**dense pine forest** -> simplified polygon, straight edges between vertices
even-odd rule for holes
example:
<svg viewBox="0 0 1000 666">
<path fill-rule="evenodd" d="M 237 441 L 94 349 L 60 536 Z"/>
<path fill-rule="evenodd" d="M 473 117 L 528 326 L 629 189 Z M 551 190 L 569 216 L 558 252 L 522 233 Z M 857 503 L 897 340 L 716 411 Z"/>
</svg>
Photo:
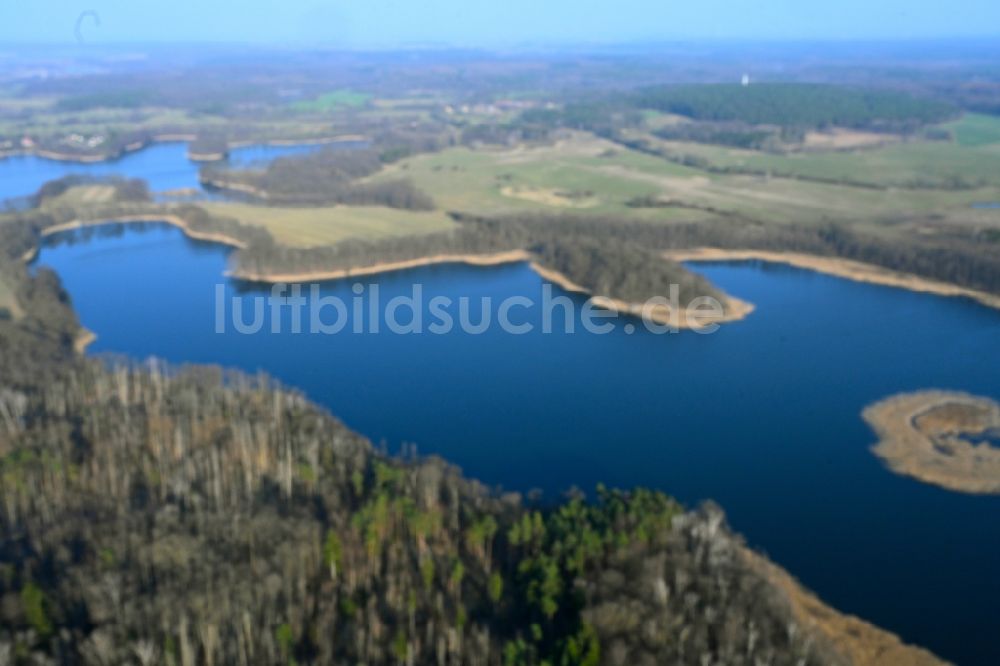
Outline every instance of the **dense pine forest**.
<svg viewBox="0 0 1000 666">
<path fill-rule="evenodd" d="M 607 136 L 623 128 L 641 125 L 644 110 L 671 114 L 706 124 L 701 127 L 684 128 L 685 135 L 670 137 L 749 148 L 763 147 L 765 138 L 777 130 L 785 131 L 787 138 L 803 130 L 841 127 L 907 134 L 929 124 L 940 122 L 956 114 L 956 109 L 948 103 L 899 91 L 806 83 L 754 83 L 746 86 L 734 84 L 660 85 L 620 93 L 582 95 L 558 109 L 531 109 L 520 116 L 519 123 L 526 128 L 548 128 L 559 127 L 588 130 Z"/>
<path fill-rule="evenodd" d="M 887 90 L 854 89 L 849 87 L 815 84 L 756 83 L 748 86 L 733 84 L 665 86 L 646 89 L 636 94 L 635 104 L 642 108 L 648 108 L 706 121 L 737 121 L 755 125 L 775 125 L 783 127 L 818 127 L 833 126 L 900 131 L 943 120 L 954 113 L 954 108 L 943 102 L 918 98 L 906 93 Z"/>
</svg>

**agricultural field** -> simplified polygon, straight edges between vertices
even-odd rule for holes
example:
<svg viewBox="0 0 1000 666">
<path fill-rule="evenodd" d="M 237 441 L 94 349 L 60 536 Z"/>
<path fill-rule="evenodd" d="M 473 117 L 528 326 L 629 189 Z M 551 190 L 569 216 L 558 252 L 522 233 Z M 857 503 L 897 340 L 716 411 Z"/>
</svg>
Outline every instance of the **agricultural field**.
<svg viewBox="0 0 1000 666">
<path fill-rule="evenodd" d="M 155 106 L 141 106 L 134 108 L 97 107 L 71 111 L 59 107 L 58 98 L 26 99 L 0 95 L 0 137 L 17 137 L 28 135 L 37 140 L 58 139 L 74 133 L 85 135 L 127 133 L 146 131 L 173 134 L 225 133 L 233 129 L 231 120 L 224 116 L 188 110 Z M 287 139 L 330 136 L 331 132 L 330 120 L 309 119 L 285 111 L 285 115 L 241 122 L 239 128 L 242 133 L 252 130 L 253 136 L 262 139 Z"/>
<path fill-rule="evenodd" d="M 30 134 L 35 137 L 60 136 L 75 132 L 84 134 L 103 133 L 116 130 L 129 131 L 170 127 L 178 130 L 188 128 L 203 128 L 224 124 L 224 118 L 190 113 L 182 110 L 153 107 L 143 107 L 136 109 L 108 108 L 97 108 L 71 112 L 58 109 L 53 100 L 36 103 L 28 120 L 19 112 L 25 103 L 18 98 L 2 98 L 0 102 L 0 135 Z"/>
<path fill-rule="evenodd" d="M 431 195 L 439 207 L 445 210 L 484 214 L 503 214 L 530 211 L 617 214 L 639 217 L 648 216 L 648 211 L 627 207 L 626 202 L 637 197 L 655 196 L 662 191 L 658 185 L 627 173 L 617 173 L 607 168 L 628 163 L 630 159 L 644 159 L 640 154 L 622 150 L 614 144 L 585 134 L 578 134 L 549 146 L 532 147 L 523 145 L 508 149 L 456 147 L 436 153 L 419 155 L 406 159 L 374 176 L 370 180 L 409 178 L 420 189 Z M 649 157 L 648 162 L 657 164 L 659 168 L 680 177 L 690 174 L 692 170 Z M 678 210 L 656 209 L 659 217 L 675 215 Z M 681 211 L 687 220 L 691 218 L 692 211 Z"/>
<path fill-rule="evenodd" d="M 1000 118 L 970 114 L 959 120 L 941 125 L 955 136 L 953 141 L 935 141 L 916 139 L 853 150 L 829 151 L 808 151 L 780 154 L 688 142 L 666 141 L 641 132 L 631 132 L 630 138 L 641 138 L 672 155 L 697 157 L 713 168 L 738 168 L 806 178 L 867 183 L 882 187 L 919 186 L 937 188 L 969 187 L 975 185 L 1000 186 L 1000 169 L 995 168 L 1000 161 Z"/>
<path fill-rule="evenodd" d="M 71 187 L 57 196 L 45 199 L 42 203 L 42 209 L 69 208 L 80 208 L 89 205 L 110 203 L 114 200 L 116 192 L 115 187 L 111 185 L 96 184 L 94 185 L 80 185 Z"/>
<path fill-rule="evenodd" d="M 961 146 L 974 147 L 985 146 L 993 144 L 1000 144 L 1000 117 L 981 114 L 968 113 L 958 120 L 945 124 L 945 127 L 951 131 L 957 143 Z"/>
<path fill-rule="evenodd" d="M 753 175 L 721 174 L 684 166 L 579 132 L 553 146 L 504 149 L 481 149 L 457 148 L 410 158 L 372 178 L 408 177 L 443 209 L 474 213 L 497 214 L 531 211 L 609 214 L 655 220 L 687 219 L 708 209 L 746 216 L 769 222 L 892 221 L 913 216 L 960 220 L 983 217 L 982 211 L 973 211 L 972 203 L 1000 199 L 1000 185 L 964 190 L 922 189 L 878 189 Z M 878 171 L 868 160 L 884 151 L 858 151 L 850 153 L 803 155 L 803 159 L 837 159 L 846 174 L 867 170 Z M 678 205 L 673 207 L 633 208 L 626 203 L 637 197 L 651 197 Z M 747 151 L 727 151 L 717 147 L 695 146 L 715 151 L 746 154 L 751 159 L 797 159 Z M 988 154 L 979 157 L 984 165 L 991 160 Z M 935 144 L 923 144 L 927 151 L 939 147 Z"/>
<path fill-rule="evenodd" d="M 315 247 L 332 244 L 347 239 L 364 239 L 371 240 L 393 236 L 415 235 L 450 230 L 455 224 L 443 211 L 413 211 L 374 206 L 334 206 L 314 208 L 275 207 L 230 202 L 207 202 L 200 205 L 215 215 L 236 219 L 245 224 L 266 228 L 279 243 L 292 247 Z"/>
</svg>

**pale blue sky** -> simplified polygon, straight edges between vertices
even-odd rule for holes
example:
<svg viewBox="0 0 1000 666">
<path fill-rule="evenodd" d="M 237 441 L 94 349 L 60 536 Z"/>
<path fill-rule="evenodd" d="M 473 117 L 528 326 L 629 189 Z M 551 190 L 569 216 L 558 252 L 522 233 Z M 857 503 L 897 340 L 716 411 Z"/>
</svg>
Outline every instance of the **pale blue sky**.
<svg viewBox="0 0 1000 666">
<path fill-rule="evenodd" d="M 83 28 L 89 43 L 164 41 L 201 41 L 329 44 L 356 47 L 432 43 L 473 46 L 495 46 L 524 44 L 611 43 L 705 39 L 783 40 L 788 39 L 895 39 L 1000 35 L 1000 0 L 955 0 L 947 3 L 917 0 L 541 0 L 185 0 L 0 0 L 0 43 L 39 42 L 73 43 L 76 18 L 85 10 L 95 10 L 100 17 L 100 27 L 88 21 Z"/>
</svg>

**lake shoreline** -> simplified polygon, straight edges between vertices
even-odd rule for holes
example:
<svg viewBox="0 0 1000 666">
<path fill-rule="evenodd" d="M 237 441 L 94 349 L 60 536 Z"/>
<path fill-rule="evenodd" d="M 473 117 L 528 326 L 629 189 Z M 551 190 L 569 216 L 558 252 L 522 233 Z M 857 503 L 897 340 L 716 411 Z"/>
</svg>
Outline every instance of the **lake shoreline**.
<svg viewBox="0 0 1000 666">
<path fill-rule="evenodd" d="M 45 228 L 40 233 L 41 237 L 45 238 L 62 232 L 113 224 L 148 223 L 164 223 L 179 228 L 185 235 L 193 240 L 218 243 L 237 249 L 246 249 L 246 243 L 230 236 L 217 232 L 209 232 L 192 229 L 189 223 L 180 216 L 169 214 L 141 214 L 137 215 L 128 215 L 98 220 L 75 220 Z M 39 251 L 35 248 L 26 253 L 25 262 L 32 261 Z"/>
<path fill-rule="evenodd" d="M 987 443 L 974 443 L 971 438 L 982 435 L 992 428 L 1000 428 L 1000 405 L 991 399 L 955 391 L 926 390 L 917 392 L 896 394 L 872 404 L 864 409 L 862 416 L 880 440 L 872 448 L 872 452 L 881 459 L 892 472 L 952 491 L 978 495 L 1000 495 L 1000 449 Z"/>
<path fill-rule="evenodd" d="M 268 272 L 258 273 L 237 270 L 227 272 L 228 277 L 249 282 L 267 284 L 317 282 L 332 281 L 355 277 L 368 276 L 442 264 L 463 264 L 477 266 L 489 266 L 531 261 L 531 254 L 523 250 L 511 250 L 501 252 L 481 254 L 441 254 L 412 259 L 381 263 L 349 268 L 325 270 L 314 270 L 288 273 Z"/>
<path fill-rule="evenodd" d="M 754 311 L 755 305 L 727 295 L 722 302 L 724 313 L 722 317 L 706 318 L 704 322 L 687 322 L 686 313 L 683 321 L 676 317 L 670 308 L 661 305 L 650 307 L 648 313 L 644 313 L 645 304 L 628 302 L 620 299 L 593 295 L 590 291 L 574 282 L 560 272 L 544 267 L 532 260 L 529 265 L 539 276 L 567 291 L 589 296 L 594 305 L 605 310 L 648 319 L 655 324 L 674 327 L 680 330 L 704 328 L 713 324 L 727 323 L 742 320 Z"/>
<path fill-rule="evenodd" d="M 903 641 L 898 635 L 858 617 L 838 610 L 827 604 L 814 593 L 805 587 L 787 570 L 743 544 L 737 552 L 749 568 L 757 573 L 786 597 L 794 618 L 809 631 L 828 640 L 837 652 L 844 656 L 855 666 L 939 666 L 947 663 L 926 649 Z"/>
<path fill-rule="evenodd" d="M 187 153 L 187 160 L 194 162 L 200 162 L 205 163 L 222 161 L 228 158 L 229 154 L 228 150 L 224 152 L 206 153 L 196 153 L 189 150 Z"/>
<path fill-rule="evenodd" d="M 92 154 L 77 154 L 39 148 L 29 148 L 0 152 L 0 160 L 18 157 L 33 156 L 54 161 L 84 164 L 92 164 L 116 161 L 131 153 L 143 150 L 157 143 L 190 143 L 198 139 L 196 134 L 160 134 L 146 140 L 131 143 L 112 153 Z M 348 143 L 368 141 L 368 137 L 360 135 L 337 135 L 308 139 L 275 139 L 260 141 L 238 141 L 227 144 L 227 153 L 211 153 L 207 154 L 187 153 L 190 161 L 203 162 L 224 160 L 230 150 L 251 146 L 285 146 L 326 145 L 338 143 Z"/>
<path fill-rule="evenodd" d="M 321 282 L 368 276 L 442 264 L 461 264 L 486 267 L 513 263 L 526 262 L 538 276 L 566 291 L 589 297 L 594 306 L 607 311 L 646 319 L 655 324 L 681 330 L 699 330 L 709 326 L 743 320 L 755 310 L 755 305 L 726 294 L 722 302 L 724 313 L 722 317 L 711 317 L 707 312 L 700 316 L 701 321 L 689 322 L 685 312 L 683 318 L 675 317 L 671 309 L 662 305 L 654 305 L 647 313 L 645 304 L 628 302 L 621 299 L 595 295 L 560 272 L 540 266 L 530 252 L 523 249 L 484 254 L 444 254 L 346 269 L 318 270 L 290 273 L 253 273 L 245 271 L 226 271 L 226 277 L 247 282 L 263 284 Z M 237 249 L 246 249 L 246 243 L 225 234 L 195 230 L 180 216 L 169 214 L 139 214 L 91 221 L 76 220 L 46 228 L 41 233 L 42 239 L 63 232 L 109 224 L 154 223 L 162 222 L 178 228 L 188 237 L 194 240 L 219 243 Z M 37 246 L 21 257 L 25 263 L 30 263 L 38 256 Z"/>
<path fill-rule="evenodd" d="M 666 258 L 681 262 L 736 261 L 754 260 L 784 264 L 858 282 L 894 287 L 916 292 L 951 297 L 967 297 L 993 309 L 1000 309 L 1000 296 L 946 282 L 924 278 L 912 274 L 896 272 L 874 265 L 847 259 L 802 253 L 756 250 L 728 250 L 716 248 L 697 248 L 688 250 L 673 250 L 663 253 Z"/>
<path fill-rule="evenodd" d="M 73 348 L 78 355 L 84 355 L 88 347 L 97 340 L 97 334 L 90 330 L 82 326 L 74 339 Z"/>
<path fill-rule="evenodd" d="M 255 273 L 237 270 L 228 272 L 227 277 L 260 284 L 322 282 L 374 275 L 442 264 L 462 264 L 474 266 L 491 266 L 524 262 L 540 277 L 566 291 L 588 296 L 599 309 L 642 318 L 644 305 L 613 298 L 593 295 L 588 289 L 577 284 L 560 272 L 546 268 L 537 263 L 533 255 L 525 250 L 511 250 L 502 252 L 483 254 L 443 254 L 402 261 L 381 263 L 349 269 L 319 270 L 289 273 Z M 726 314 L 722 317 L 707 319 L 702 323 L 677 322 L 665 306 L 655 306 L 648 315 L 649 320 L 659 325 L 675 327 L 679 329 L 698 329 L 714 324 L 726 323 L 743 319 L 755 310 L 753 305 L 732 297 L 727 296 L 723 304 Z"/>
<path fill-rule="evenodd" d="M 662 252 L 665 259 L 680 262 L 740 261 L 752 260 L 783 264 L 853 281 L 900 288 L 916 292 L 951 297 L 966 297 L 988 307 L 1000 310 L 1000 296 L 952 284 L 888 270 L 878 266 L 850 260 L 802 253 L 756 250 L 728 250 L 704 247 L 685 250 L 673 250 Z M 341 269 L 300 271 L 283 273 L 273 272 L 228 271 L 225 276 L 249 282 L 265 284 L 319 282 L 373 275 L 435 265 L 453 263 L 475 266 L 489 266 L 526 261 L 537 275 L 567 291 L 589 296 L 596 307 L 621 314 L 642 317 L 644 305 L 610 297 L 593 295 L 590 291 L 559 272 L 540 265 L 532 254 L 524 249 L 481 254 L 441 254 L 405 260 Z M 98 220 L 76 220 L 46 228 L 40 233 L 43 238 L 60 232 L 107 224 L 148 223 L 162 222 L 176 227 L 193 240 L 218 243 L 237 249 L 247 249 L 246 243 L 224 233 L 195 230 L 180 215 L 154 214 L 126 215 Z M 727 294 L 722 301 L 724 315 L 693 324 L 674 320 L 668 307 L 654 305 L 647 316 L 654 323 L 686 330 L 743 320 L 755 311 L 755 305 Z M 23 259 L 27 264 L 37 256 L 37 247 L 25 253 Z"/>
</svg>

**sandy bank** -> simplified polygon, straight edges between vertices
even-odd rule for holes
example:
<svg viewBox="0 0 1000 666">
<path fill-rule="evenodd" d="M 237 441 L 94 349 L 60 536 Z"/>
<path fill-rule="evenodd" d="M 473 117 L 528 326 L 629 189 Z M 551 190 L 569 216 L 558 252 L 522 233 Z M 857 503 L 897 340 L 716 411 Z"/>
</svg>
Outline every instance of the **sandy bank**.
<svg viewBox="0 0 1000 666">
<path fill-rule="evenodd" d="M 827 639 L 846 660 L 855 666 L 940 666 L 946 663 L 924 649 L 905 644 L 899 637 L 854 616 L 844 614 L 827 605 L 800 584 L 786 571 L 763 557 L 744 547 L 739 552 L 750 568 L 756 571 L 784 594 L 791 607 L 793 615 L 801 626 Z"/>
<path fill-rule="evenodd" d="M 752 250 L 725 250 L 713 248 L 696 248 L 698 249 L 668 251 L 663 255 L 675 261 L 724 261 L 757 260 L 790 265 L 856 281 L 907 289 L 912 291 L 952 297 L 967 297 L 987 306 L 1000 309 L 1000 296 L 986 292 L 965 288 L 945 282 L 922 278 L 914 275 L 892 271 L 870 264 L 844 259 L 799 253 Z"/>
<path fill-rule="evenodd" d="M 436 255 L 416 259 L 381 263 L 360 267 L 345 269 L 306 271 L 285 273 L 256 273 L 248 271 L 234 271 L 229 273 L 230 277 L 253 282 L 268 283 L 296 283 L 326 281 L 377 274 L 439 264 L 454 263 L 482 266 L 486 266 L 530 260 L 530 255 L 522 249 L 488 254 Z"/>
<path fill-rule="evenodd" d="M 144 140 L 132 142 L 115 152 L 92 155 L 83 155 L 75 153 L 63 153 L 38 148 L 24 152 L 23 154 L 31 154 L 50 160 L 90 164 L 94 163 L 115 161 L 130 153 L 138 151 L 147 147 L 152 143 L 161 139 L 155 138 L 149 141 Z"/>
<path fill-rule="evenodd" d="M 201 190 L 197 188 L 189 188 L 182 187 L 169 190 L 166 190 L 159 193 L 161 196 L 174 198 L 193 197 L 197 196 L 201 194 Z"/>
<path fill-rule="evenodd" d="M 365 276 L 440 264 L 457 263 L 480 266 L 487 266 L 527 261 L 532 269 L 541 277 L 567 291 L 590 296 L 590 292 L 561 273 L 544 267 L 535 262 L 532 255 L 525 250 L 512 250 L 503 252 L 484 254 L 444 254 L 394 262 L 388 262 L 346 269 L 306 271 L 281 273 L 271 272 L 258 273 L 242 270 L 231 271 L 228 275 L 233 278 L 260 283 L 298 283 L 326 281 Z M 660 305 L 653 305 L 645 315 L 655 323 L 683 329 L 704 327 L 716 323 L 723 323 L 743 319 L 754 310 L 754 305 L 728 296 L 722 304 L 725 312 L 722 317 L 708 317 L 700 314 L 697 321 L 688 322 L 685 313 L 674 313 L 670 308 Z M 639 317 L 644 315 L 643 304 L 629 303 L 622 300 L 598 296 L 592 296 L 592 303 L 599 308 Z"/>
<path fill-rule="evenodd" d="M 155 223 L 160 222 L 170 224 L 179 228 L 191 239 L 218 243 L 243 250 L 247 245 L 239 240 L 221 233 L 195 230 L 190 227 L 186 220 L 174 215 L 166 214 L 144 214 L 138 215 L 103 218 L 99 220 L 76 220 L 46 228 L 41 233 L 42 237 L 47 237 L 60 232 L 108 224 L 147 223 Z"/>
<path fill-rule="evenodd" d="M 32 155 L 51 160 L 87 164 L 117 160 L 129 153 L 144 149 L 153 143 L 194 142 L 198 135 L 178 133 L 176 134 L 157 134 L 149 140 L 137 141 L 126 145 L 119 151 L 113 153 L 93 154 L 65 153 L 57 151 L 37 148 L 21 149 L 0 152 L 0 159 L 19 156 Z M 369 141 L 368 137 L 361 135 L 339 135 L 331 137 L 325 137 L 310 139 L 276 139 L 261 141 L 242 141 L 229 144 L 230 149 L 255 145 L 278 146 L 317 145 Z M 188 157 L 193 161 L 217 161 L 226 158 L 227 153 L 209 153 L 205 154 L 189 153 Z"/>
<path fill-rule="evenodd" d="M 225 160 L 228 156 L 228 152 L 200 153 L 192 152 L 188 151 L 187 156 L 187 160 L 195 162 L 215 162 Z"/>
<path fill-rule="evenodd" d="M 894 472 L 954 491 L 976 494 L 1000 494 L 1000 449 L 987 443 L 989 432 L 1000 432 L 1000 404 L 992 400 L 959 392 L 930 390 L 896 395 L 875 403 L 864 410 L 863 417 L 877 434 L 879 441 L 872 449 Z"/>
<path fill-rule="evenodd" d="M 82 355 L 86 353 L 86 348 L 97 339 L 97 335 L 93 332 L 85 328 L 81 328 L 78 332 L 73 345 L 75 353 Z"/>
<path fill-rule="evenodd" d="M 39 157 L 56 161 L 83 163 L 95 163 L 115 160 L 122 156 L 126 151 L 120 153 L 93 155 L 87 155 L 67 153 L 60 153 L 55 151 L 45 150 L 36 150 L 31 153 Z"/>
</svg>

